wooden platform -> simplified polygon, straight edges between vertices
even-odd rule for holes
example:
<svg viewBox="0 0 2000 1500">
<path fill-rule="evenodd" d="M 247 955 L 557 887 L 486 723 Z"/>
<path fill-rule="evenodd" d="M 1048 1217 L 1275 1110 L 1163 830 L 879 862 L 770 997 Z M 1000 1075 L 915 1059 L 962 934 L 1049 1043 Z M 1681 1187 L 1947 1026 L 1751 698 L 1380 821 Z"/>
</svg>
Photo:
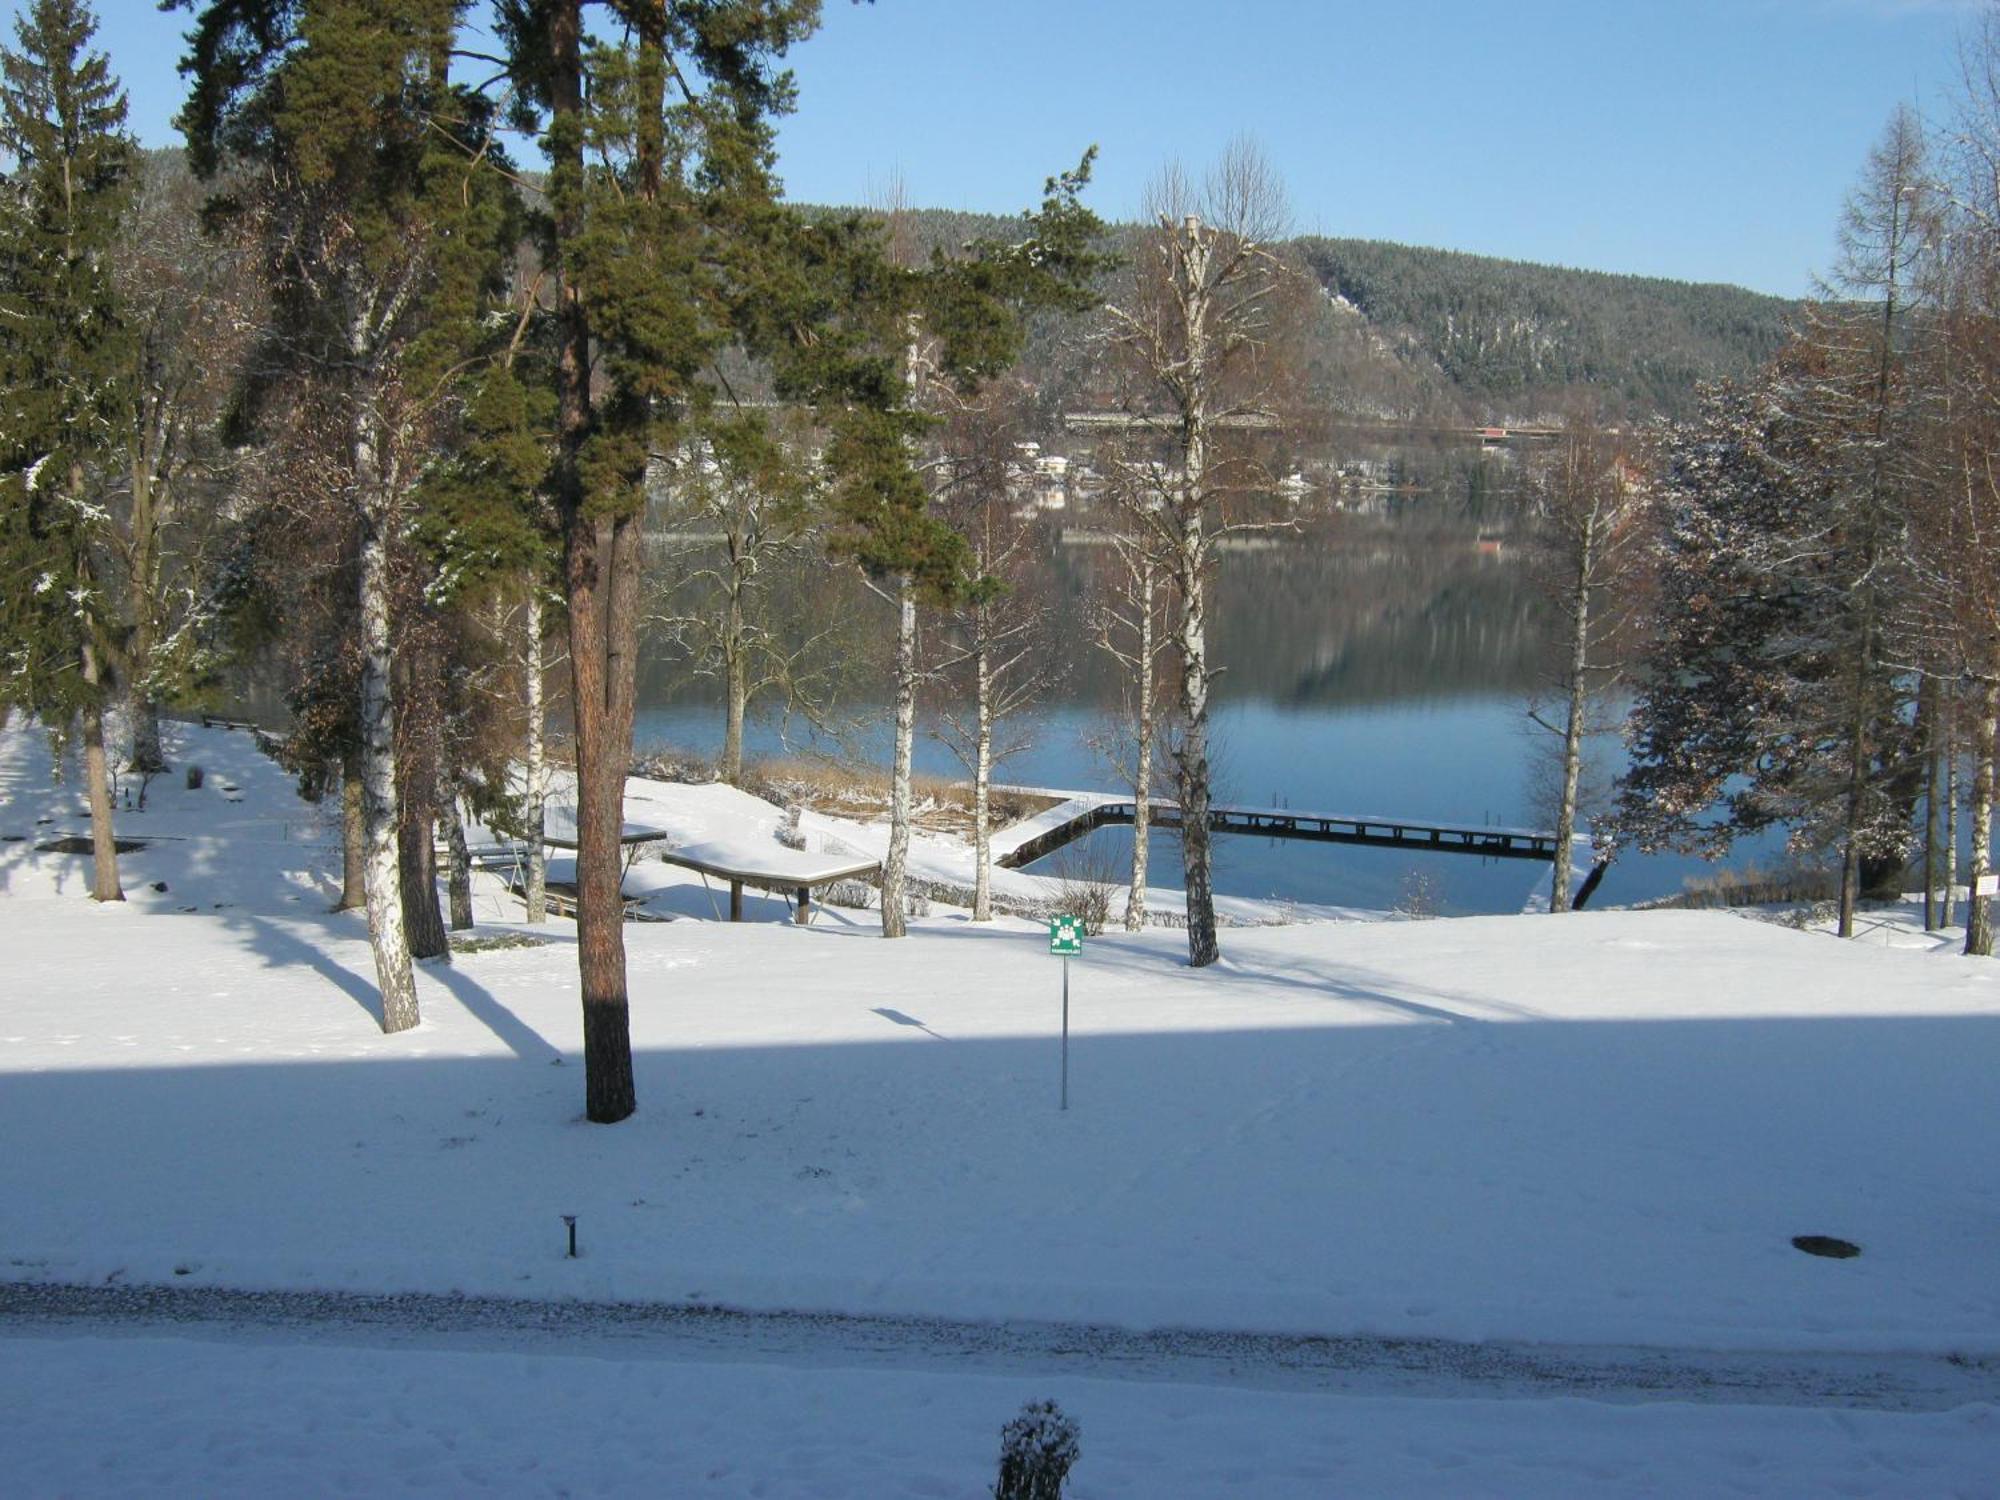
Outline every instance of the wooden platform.
<svg viewBox="0 0 2000 1500">
<path fill-rule="evenodd" d="M 1212 832 L 1247 834 L 1283 839 L 1405 849 L 1546 862 L 1554 858 L 1556 839 L 1552 831 L 1505 827 L 1487 827 L 1384 816 L 1311 812 L 1218 804 L 1210 809 L 1209 826 Z M 1003 865 L 1019 869 L 1103 826 L 1130 826 L 1136 822 L 1134 799 L 1089 794 L 1040 792 L 1065 799 L 998 859 Z M 1156 798 L 1149 801 L 1149 818 L 1155 826 L 1178 830 L 1183 814 L 1175 801 Z"/>
</svg>

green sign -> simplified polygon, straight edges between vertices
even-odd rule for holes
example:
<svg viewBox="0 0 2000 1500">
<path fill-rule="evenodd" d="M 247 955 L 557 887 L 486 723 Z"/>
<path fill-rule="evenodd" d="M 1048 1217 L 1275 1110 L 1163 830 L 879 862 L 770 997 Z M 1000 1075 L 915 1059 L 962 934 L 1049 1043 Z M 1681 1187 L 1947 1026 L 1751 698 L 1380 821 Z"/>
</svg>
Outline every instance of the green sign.
<svg viewBox="0 0 2000 1500">
<path fill-rule="evenodd" d="M 1084 931 L 1082 919 L 1074 916 L 1065 915 L 1052 918 L 1050 925 L 1050 951 L 1052 955 L 1069 956 L 1080 956 L 1082 952 Z"/>
</svg>

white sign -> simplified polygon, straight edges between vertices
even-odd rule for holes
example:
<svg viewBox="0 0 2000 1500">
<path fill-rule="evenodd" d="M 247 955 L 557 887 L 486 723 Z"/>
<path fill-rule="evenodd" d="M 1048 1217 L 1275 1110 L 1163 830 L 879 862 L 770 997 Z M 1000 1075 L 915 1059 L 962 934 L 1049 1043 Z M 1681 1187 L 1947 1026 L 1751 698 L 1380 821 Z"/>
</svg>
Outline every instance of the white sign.
<svg viewBox="0 0 2000 1500">
<path fill-rule="evenodd" d="M 1981 875 L 1975 879 L 1973 893 L 1975 897 L 1987 897 L 2000 895 L 2000 873 Z"/>
</svg>

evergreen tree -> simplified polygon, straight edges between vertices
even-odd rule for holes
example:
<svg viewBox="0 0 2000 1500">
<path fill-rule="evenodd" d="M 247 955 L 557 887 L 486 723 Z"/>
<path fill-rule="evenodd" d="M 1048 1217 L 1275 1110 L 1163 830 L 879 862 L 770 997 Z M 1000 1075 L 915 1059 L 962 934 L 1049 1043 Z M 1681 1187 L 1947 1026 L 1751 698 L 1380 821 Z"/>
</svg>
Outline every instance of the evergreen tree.
<svg viewBox="0 0 2000 1500">
<path fill-rule="evenodd" d="M 635 1110 L 621 903 L 623 802 L 635 704 L 645 480 L 654 455 L 675 452 L 713 396 L 714 358 L 733 336 L 732 317 L 754 268 L 752 228 L 776 211 L 771 119 L 789 107 L 792 85 L 776 62 L 817 23 L 817 0 L 615 0 L 603 7 L 617 34 L 592 37 L 585 0 L 504 0 L 496 7 L 522 117 L 542 121 L 549 171 L 541 255 L 553 278 L 557 454 L 549 482 L 563 544 L 578 788 L 578 953 L 583 1005 L 588 1119 L 614 1123 Z"/>
<path fill-rule="evenodd" d="M 0 52 L 0 147 L 15 163 L 0 193 L 0 383 L 7 395 L 7 419 L 0 427 L 0 647 L 6 658 L 0 701 L 27 708 L 56 729 L 80 725 L 91 809 L 95 899 L 120 900 L 104 729 L 111 609 L 101 579 L 107 515 L 99 486 L 113 456 L 131 368 L 129 342 L 115 303 L 111 254 L 131 192 L 136 150 L 125 130 L 126 100 L 103 55 L 90 49 L 97 21 L 84 0 L 37 0 L 16 22 L 16 47 Z"/>
</svg>

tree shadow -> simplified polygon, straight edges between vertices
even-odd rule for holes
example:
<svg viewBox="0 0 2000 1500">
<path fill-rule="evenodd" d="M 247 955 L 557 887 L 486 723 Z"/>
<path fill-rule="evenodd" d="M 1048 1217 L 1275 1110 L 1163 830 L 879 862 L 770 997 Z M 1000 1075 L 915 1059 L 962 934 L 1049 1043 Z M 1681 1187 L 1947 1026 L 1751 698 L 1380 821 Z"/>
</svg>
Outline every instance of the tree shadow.
<svg viewBox="0 0 2000 1500">
<path fill-rule="evenodd" d="M 940 1040 L 949 1040 L 920 1020 L 890 1007 L 874 1007 L 871 1012 L 897 1025 L 916 1029 Z"/>
<path fill-rule="evenodd" d="M 283 926 L 267 916 L 228 907 L 221 914 L 233 925 L 247 933 L 251 950 L 261 956 L 271 969 L 303 965 L 312 969 L 360 1006 L 378 1028 L 382 1025 L 383 1013 L 379 988 L 332 958 L 321 949 L 285 930 Z"/>
<path fill-rule="evenodd" d="M 561 1059 L 561 1051 L 516 1015 L 487 989 L 452 963 L 440 960 L 420 964 L 420 972 L 444 987 L 460 1004 L 524 1061 L 552 1062 Z"/>
</svg>

